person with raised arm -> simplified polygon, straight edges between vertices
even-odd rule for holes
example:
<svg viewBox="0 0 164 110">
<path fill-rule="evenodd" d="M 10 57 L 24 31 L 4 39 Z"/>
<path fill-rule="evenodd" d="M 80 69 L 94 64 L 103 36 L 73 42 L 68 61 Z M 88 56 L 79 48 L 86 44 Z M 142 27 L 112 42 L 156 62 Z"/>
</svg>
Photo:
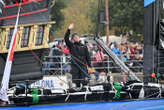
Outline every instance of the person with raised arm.
<svg viewBox="0 0 164 110">
<path fill-rule="evenodd" d="M 73 32 L 71 40 L 69 37 L 71 32 L 71 31 L 74 27 L 74 24 L 70 24 L 65 34 L 65 38 L 64 36 L 65 42 L 70 52 L 71 58 L 72 58 L 71 61 L 71 71 L 73 83 L 77 84 L 76 85 L 76 87 L 81 87 L 81 84 L 84 85 L 88 84 L 86 83 L 88 82 L 84 79 L 87 77 L 91 78 L 90 77 L 89 73 L 88 75 L 88 69 L 86 69 L 91 67 L 91 60 L 88 50 L 87 46 L 82 44 L 80 41 L 80 38 L 78 34 Z"/>
</svg>

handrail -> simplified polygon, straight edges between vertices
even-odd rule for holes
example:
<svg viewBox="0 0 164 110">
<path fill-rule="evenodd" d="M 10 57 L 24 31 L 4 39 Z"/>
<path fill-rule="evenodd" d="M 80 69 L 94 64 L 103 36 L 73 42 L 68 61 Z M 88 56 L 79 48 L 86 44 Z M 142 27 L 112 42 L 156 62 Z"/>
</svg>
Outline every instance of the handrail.
<svg viewBox="0 0 164 110">
<path fill-rule="evenodd" d="M 124 64 L 125 63 L 121 61 L 117 56 L 117 55 L 114 54 L 111 49 L 110 49 L 105 45 L 103 41 L 97 38 L 95 38 L 95 40 L 106 52 L 114 61 L 124 72 L 125 75 L 126 73 L 130 74 L 132 79 L 135 80 L 140 81 L 140 79 Z"/>
<path fill-rule="evenodd" d="M 43 65 L 43 71 L 53 70 L 56 71 L 54 70 L 59 70 L 58 73 L 59 74 L 63 75 L 61 74 L 63 74 L 62 68 L 63 70 L 63 66 L 64 64 L 69 65 L 71 64 L 69 60 L 70 60 L 70 56 L 45 56 L 46 59 L 48 59 L 50 60 L 48 61 L 43 62 L 44 67 Z M 104 61 L 101 62 L 107 65 L 103 66 L 99 66 L 95 65 L 92 64 L 96 64 L 99 62 L 97 61 L 91 61 L 91 63 L 94 69 L 95 68 L 97 70 L 103 69 L 101 70 L 104 70 L 105 69 L 107 73 L 109 73 L 114 71 L 116 71 L 112 69 L 120 69 L 120 67 L 115 65 L 111 65 L 113 62 L 109 56 L 105 55 L 106 58 L 108 58 Z M 127 66 L 132 69 L 137 69 L 138 72 L 142 72 L 139 70 L 142 70 L 143 66 L 142 65 L 140 66 Z M 49 61 L 51 60 L 55 59 L 56 58 L 60 59 L 60 62 Z M 142 60 L 138 60 L 138 62 L 137 61 L 137 60 L 134 61 L 137 63 L 140 62 L 142 63 L 143 62 Z M 45 65 L 51 65 L 52 67 L 50 67 L 46 68 Z M 63 61 L 63 58 L 67 60 L 65 61 Z M 126 63 L 130 62 L 132 61 L 128 61 Z M 53 67 L 53 65 L 57 66 L 55 67 Z M 92 56 L 93 59 L 95 56 Z"/>
</svg>

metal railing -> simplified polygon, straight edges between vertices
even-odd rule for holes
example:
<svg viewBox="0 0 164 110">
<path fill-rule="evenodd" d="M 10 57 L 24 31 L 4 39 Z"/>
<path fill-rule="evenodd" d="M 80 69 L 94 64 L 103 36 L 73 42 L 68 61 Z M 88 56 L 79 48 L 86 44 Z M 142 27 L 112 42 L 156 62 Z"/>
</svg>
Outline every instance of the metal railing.
<svg viewBox="0 0 164 110">
<path fill-rule="evenodd" d="M 43 66 L 42 71 L 43 69 L 43 74 L 55 74 L 62 75 L 66 73 L 66 72 L 70 72 L 71 67 L 70 66 L 71 62 L 69 61 L 71 60 L 70 56 L 45 56 L 46 60 L 43 62 Z M 91 60 L 92 67 L 98 71 L 98 72 L 102 72 L 109 73 L 109 72 L 114 73 L 118 73 L 122 72 L 120 67 L 116 64 L 114 62 L 109 56 L 105 55 L 105 60 L 99 62 L 98 60 L 97 62 L 95 56 L 92 56 L 92 62 Z M 141 73 L 143 72 L 143 60 L 139 59 L 141 60 L 133 59 L 126 59 L 126 61 L 123 60 L 123 57 L 125 57 L 125 55 L 122 55 L 117 57 L 120 58 L 133 72 L 138 73 L 138 72 Z"/>
<path fill-rule="evenodd" d="M 110 56 L 115 63 L 119 66 L 124 73 L 124 74 L 128 74 L 128 76 L 129 76 L 131 80 L 136 80 L 140 81 L 140 79 L 136 76 L 134 72 L 133 72 L 128 68 L 129 67 L 125 65 L 124 62 L 121 61 L 115 53 L 113 53 L 113 51 L 106 45 L 105 44 L 101 39 L 97 38 L 95 38 L 95 40 L 97 43 L 97 44 L 101 45 L 102 49 L 106 52 L 108 56 Z"/>
</svg>

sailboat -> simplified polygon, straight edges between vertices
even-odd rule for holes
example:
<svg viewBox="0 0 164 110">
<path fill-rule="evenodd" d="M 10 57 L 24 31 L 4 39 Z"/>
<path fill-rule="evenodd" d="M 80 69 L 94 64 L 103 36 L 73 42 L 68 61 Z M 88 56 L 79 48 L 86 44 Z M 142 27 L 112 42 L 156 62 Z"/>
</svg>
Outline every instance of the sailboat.
<svg viewBox="0 0 164 110">
<path fill-rule="evenodd" d="M 67 76 L 61 75 L 62 76 L 45 75 L 43 76 L 41 69 L 41 65 L 39 60 L 43 56 L 47 54 L 46 51 L 49 47 L 47 42 L 49 39 L 48 37 L 51 25 L 55 23 L 55 22 L 50 21 L 49 15 L 50 9 L 50 5 L 51 0 L 34 0 L 37 2 L 32 2 L 30 1 L 22 3 L 22 11 L 18 14 L 20 15 L 19 22 L 22 25 L 18 25 L 19 35 L 16 42 L 14 55 L 14 59 L 11 71 L 10 83 L 10 87 L 7 94 L 9 98 L 10 104 L 5 106 L 27 105 L 46 104 L 54 103 L 52 104 L 61 103 L 86 102 L 104 101 L 119 100 L 128 100 L 150 98 L 160 98 L 164 97 L 164 85 L 157 83 L 152 83 L 147 80 L 143 82 L 113 53 L 105 44 L 102 40 L 100 36 L 96 35 L 95 36 L 94 40 L 107 54 L 122 70 L 125 76 L 129 79 L 125 82 L 121 83 L 115 82 L 111 82 L 110 78 L 105 77 L 105 81 L 100 83 L 95 82 L 94 84 L 89 84 L 80 88 L 71 88 L 68 86 L 64 89 L 55 89 L 54 84 L 60 81 L 68 85 Z M 4 67 L 9 45 L 10 40 L 6 40 L 12 35 L 13 26 L 10 26 L 15 24 L 16 18 L 14 13 L 9 13 L 9 15 L 3 15 L 0 17 L 1 21 L 1 33 L 4 37 L 0 37 L 0 44 L 4 44 L 0 46 L 0 74 L 3 74 Z M 149 12 L 149 8 L 156 7 L 160 0 L 155 0 L 157 1 L 152 3 L 145 6 L 145 10 L 150 13 L 151 17 L 155 17 L 153 13 Z M 19 3 L 6 6 L 4 8 L 5 11 L 10 12 L 9 10 L 18 10 Z M 30 18 L 36 17 L 36 24 L 31 24 Z M 44 80 L 48 86 L 42 86 L 41 81 L 43 84 Z M 30 6 L 35 7 L 39 7 L 34 10 L 31 10 Z M 155 21 L 146 21 L 149 22 L 152 24 Z M 149 33 L 147 27 L 145 32 Z M 21 39 L 21 36 L 25 41 L 24 43 Z M 150 16 L 146 16 L 145 19 L 148 19 Z M 147 52 L 145 54 L 147 57 Z M 153 72 L 151 71 L 149 75 Z M 44 16 L 45 18 L 41 18 Z M 15 22 L 11 23 L 9 22 Z M 154 26 L 151 27 L 154 28 Z M 145 73 L 148 74 L 148 72 Z"/>
</svg>

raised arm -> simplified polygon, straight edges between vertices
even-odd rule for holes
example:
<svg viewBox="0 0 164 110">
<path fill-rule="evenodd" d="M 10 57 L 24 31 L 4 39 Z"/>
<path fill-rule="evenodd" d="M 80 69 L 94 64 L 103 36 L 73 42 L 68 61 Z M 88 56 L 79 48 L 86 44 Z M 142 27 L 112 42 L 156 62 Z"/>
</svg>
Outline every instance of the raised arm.
<svg viewBox="0 0 164 110">
<path fill-rule="evenodd" d="M 74 24 L 70 24 L 65 34 L 65 38 L 64 36 L 65 42 L 66 44 L 69 49 L 71 48 L 73 44 L 69 39 L 71 29 L 75 28 L 74 27 Z"/>
</svg>

